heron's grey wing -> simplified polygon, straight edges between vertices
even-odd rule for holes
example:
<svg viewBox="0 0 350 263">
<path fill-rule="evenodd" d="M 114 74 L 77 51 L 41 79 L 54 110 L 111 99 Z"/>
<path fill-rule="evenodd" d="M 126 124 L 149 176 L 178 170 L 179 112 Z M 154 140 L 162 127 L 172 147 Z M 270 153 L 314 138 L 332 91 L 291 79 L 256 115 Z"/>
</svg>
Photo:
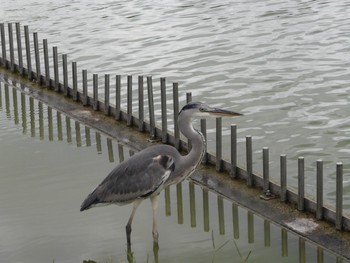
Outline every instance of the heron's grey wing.
<svg viewBox="0 0 350 263">
<path fill-rule="evenodd" d="M 160 188 L 169 176 L 175 167 L 173 158 L 167 155 L 159 155 L 153 158 L 148 156 L 139 155 L 135 155 L 123 162 L 114 169 L 110 173 L 94 191 L 86 198 L 81 207 L 81 211 L 89 208 L 93 205 L 100 203 L 118 203 L 122 204 L 131 202 L 137 198 L 144 198 L 151 195 L 156 192 L 161 190 Z"/>
</svg>

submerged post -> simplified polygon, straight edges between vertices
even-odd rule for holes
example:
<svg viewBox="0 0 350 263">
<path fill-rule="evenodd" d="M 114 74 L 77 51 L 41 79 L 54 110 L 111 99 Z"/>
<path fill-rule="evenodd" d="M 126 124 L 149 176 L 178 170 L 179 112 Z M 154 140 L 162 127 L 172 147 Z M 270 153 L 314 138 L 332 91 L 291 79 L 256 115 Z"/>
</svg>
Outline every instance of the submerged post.
<svg viewBox="0 0 350 263">
<path fill-rule="evenodd" d="M 105 74 L 105 96 L 104 109 L 104 113 L 105 115 L 109 115 L 110 113 L 110 104 L 109 100 L 110 94 L 110 76 L 109 74 Z"/>
<path fill-rule="evenodd" d="M 27 24 L 25 27 L 24 25 L 25 41 L 26 49 L 27 67 L 27 73 L 28 79 L 32 80 L 32 71 L 31 54 L 30 42 L 29 35 L 29 30 Z M 2 58 L 6 58 L 6 56 Z M 7 64 L 3 65 L 6 66 L 6 65 Z M 5 60 L 6 62 L 6 59 Z"/>
<path fill-rule="evenodd" d="M 73 90 L 73 100 L 76 101 L 78 100 L 78 96 L 77 83 L 78 83 L 77 76 L 77 62 L 72 62 L 72 74 Z"/>
<path fill-rule="evenodd" d="M 201 119 L 200 122 L 200 126 L 201 132 L 203 135 L 206 141 L 207 139 L 207 130 L 206 119 Z M 207 144 L 205 144 L 205 151 L 202 161 L 202 163 L 206 164 L 208 161 L 208 155 L 207 148 Z"/>
<path fill-rule="evenodd" d="M 121 77 L 120 75 L 116 75 L 116 96 L 115 101 L 116 99 L 116 114 L 115 116 L 116 120 L 120 120 L 121 118 Z"/>
<path fill-rule="evenodd" d="M 139 131 L 143 132 L 145 128 L 144 117 L 144 83 L 143 76 L 138 76 L 138 86 L 139 108 Z"/>
<path fill-rule="evenodd" d="M 127 124 L 128 126 L 132 126 L 133 119 L 132 112 L 132 77 L 133 76 L 129 75 L 127 77 Z"/>
<path fill-rule="evenodd" d="M 22 76 L 23 74 L 23 62 L 22 45 L 22 41 L 21 34 L 20 23 L 17 22 L 15 25 L 16 25 L 16 31 L 17 49 L 18 54 L 19 72 Z"/>
<path fill-rule="evenodd" d="M 249 187 L 253 186 L 252 165 L 253 167 L 252 162 L 253 162 L 252 157 L 252 138 L 249 134 L 247 137 L 246 135 L 246 163 L 247 175 L 247 179 L 246 177 L 247 182 L 246 182 Z"/>
<path fill-rule="evenodd" d="M 58 92 L 60 91 L 59 84 L 59 76 L 58 59 L 58 51 L 57 46 L 54 46 L 53 49 L 53 57 L 54 73 L 54 89 L 57 93 Z"/>
<path fill-rule="evenodd" d="M 93 110 L 97 111 L 98 110 L 99 110 L 98 92 L 98 74 L 93 74 Z"/>
<path fill-rule="evenodd" d="M 87 106 L 88 104 L 88 100 L 87 83 L 87 70 L 83 69 L 85 70 L 82 70 L 82 74 L 83 94 L 82 102 L 84 106 Z"/>
<path fill-rule="evenodd" d="M 0 30 L 1 38 L 2 54 L 2 63 L 5 68 L 6 68 L 6 45 L 5 32 L 5 28 L 3 23 L 0 23 Z"/>
<path fill-rule="evenodd" d="M 40 84 L 38 85 L 42 84 L 41 79 L 41 74 L 40 59 L 39 46 L 38 39 L 38 35 L 35 31 L 33 34 L 34 46 L 35 57 L 36 71 L 36 81 Z"/>
<path fill-rule="evenodd" d="M 14 47 L 13 36 L 13 32 L 12 23 L 8 23 L 8 36 L 9 40 L 10 56 L 10 68 L 13 72 L 15 69 L 14 52 Z"/>
<path fill-rule="evenodd" d="M 63 79 L 63 92 L 65 96 L 67 96 L 69 95 L 68 84 L 68 73 L 67 58 L 67 54 L 62 54 L 62 63 Z"/>
<path fill-rule="evenodd" d="M 167 113 L 166 94 L 166 80 L 163 76 L 160 80 L 161 96 L 161 107 L 162 125 L 162 141 L 163 143 L 167 143 L 168 139 L 167 128 Z"/>
<path fill-rule="evenodd" d="M 232 124 L 231 127 L 231 172 L 230 174 L 231 178 L 237 178 L 237 173 L 236 175 L 237 169 L 237 126 L 236 124 Z"/>
<path fill-rule="evenodd" d="M 216 118 L 216 171 L 221 172 L 222 170 L 222 118 L 218 117 L 220 118 Z"/>
<path fill-rule="evenodd" d="M 153 92 L 153 85 L 152 78 L 153 77 L 149 76 L 147 78 L 148 100 L 149 106 L 150 129 L 150 133 L 151 139 L 156 139 L 155 119 L 154 113 L 154 109 Z"/>
<path fill-rule="evenodd" d="M 43 39 L 43 46 L 44 58 L 45 76 L 45 85 L 48 87 L 50 87 L 50 73 L 49 62 L 48 47 L 48 43 L 47 39 Z"/>
<path fill-rule="evenodd" d="M 269 178 L 269 149 L 268 147 L 264 147 L 263 150 L 263 192 L 266 193 L 269 191 L 269 183 L 270 185 Z"/>
<path fill-rule="evenodd" d="M 342 220 L 343 214 L 343 165 L 341 162 L 337 162 L 336 167 L 336 216 L 335 225 L 337 230 L 342 230 L 342 226 L 343 224 Z"/>
<path fill-rule="evenodd" d="M 298 160 L 298 209 L 299 211 L 303 211 L 304 209 L 305 200 L 304 199 L 305 186 L 304 171 L 304 157 L 299 157 Z"/>
<path fill-rule="evenodd" d="M 282 154 L 280 157 L 280 180 L 281 188 L 280 199 L 282 202 L 286 202 L 287 200 L 287 159 L 285 154 Z"/>
<path fill-rule="evenodd" d="M 316 183 L 317 187 L 316 188 L 317 193 L 316 200 L 316 218 L 319 220 L 323 219 L 323 161 L 321 160 L 317 160 L 316 167 Z"/>
<path fill-rule="evenodd" d="M 178 124 L 179 105 L 178 87 L 178 83 L 173 83 L 173 103 L 174 123 L 174 129 L 175 145 L 174 143 L 175 148 L 179 150 L 180 148 L 180 134 Z"/>
</svg>

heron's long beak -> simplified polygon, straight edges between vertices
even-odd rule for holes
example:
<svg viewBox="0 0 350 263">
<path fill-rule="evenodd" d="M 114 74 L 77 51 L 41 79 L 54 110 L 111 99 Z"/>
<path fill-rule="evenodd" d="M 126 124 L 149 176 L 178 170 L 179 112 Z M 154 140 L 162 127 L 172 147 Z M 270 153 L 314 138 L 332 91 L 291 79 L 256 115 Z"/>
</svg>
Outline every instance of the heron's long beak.
<svg viewBox="0 0 350 263">
<path fill-rule="evenodd" d="M 212 114 L 211 115 L 220 117 L 225 116 L 240 116 L 244 115 L 236 112 L 235 112 L 227 110 L 217 108 L 213 108 L 209 110 L 208 109 L 208 113 Z"/>
</svg>

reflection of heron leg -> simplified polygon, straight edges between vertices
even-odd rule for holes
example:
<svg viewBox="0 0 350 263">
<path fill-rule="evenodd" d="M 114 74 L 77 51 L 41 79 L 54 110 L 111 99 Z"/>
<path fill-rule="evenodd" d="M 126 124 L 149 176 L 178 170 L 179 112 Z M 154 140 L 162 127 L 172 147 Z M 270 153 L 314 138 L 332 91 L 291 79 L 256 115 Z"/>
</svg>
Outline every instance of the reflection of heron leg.
<svg viewBox="0 0 350 263">
<path fill-rule="evenodd" d="M 130 237 L 131 231 L 131 226 L 137 207 L 139 206 L 142 201 L 142 199 L 136 199 L 133 203 L 133 209 L 127 224 L 126 227 L 127 243 L 128 247 L 132 246 L 131 245 Z"/>
<path fill-rule="evenodd" d="M 158 237 L 159 235 L 157 229 L 157 217 L 158 199 L 158 195 L 151 197 L 152 208 L 153 212 L 153 230 L 152 230 L 154 242 L 158 243 Z"/>
</svg>

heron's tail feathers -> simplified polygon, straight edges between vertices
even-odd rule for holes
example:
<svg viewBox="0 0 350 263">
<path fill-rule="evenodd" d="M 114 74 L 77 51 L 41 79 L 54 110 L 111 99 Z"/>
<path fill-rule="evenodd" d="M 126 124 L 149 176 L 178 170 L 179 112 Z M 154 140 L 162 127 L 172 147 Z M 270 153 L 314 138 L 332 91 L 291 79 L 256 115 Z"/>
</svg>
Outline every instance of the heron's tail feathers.
<svg viewBox="0 0 350 263">
<path fill-rule="evenodd" d="M 82 211 L 92 208 L 93 205 L 99 203 L 99 201 L 95 193 L 95 191 L 93 191 L 83 202 L 81 205 L 80 211 Z"/>
</svg>

